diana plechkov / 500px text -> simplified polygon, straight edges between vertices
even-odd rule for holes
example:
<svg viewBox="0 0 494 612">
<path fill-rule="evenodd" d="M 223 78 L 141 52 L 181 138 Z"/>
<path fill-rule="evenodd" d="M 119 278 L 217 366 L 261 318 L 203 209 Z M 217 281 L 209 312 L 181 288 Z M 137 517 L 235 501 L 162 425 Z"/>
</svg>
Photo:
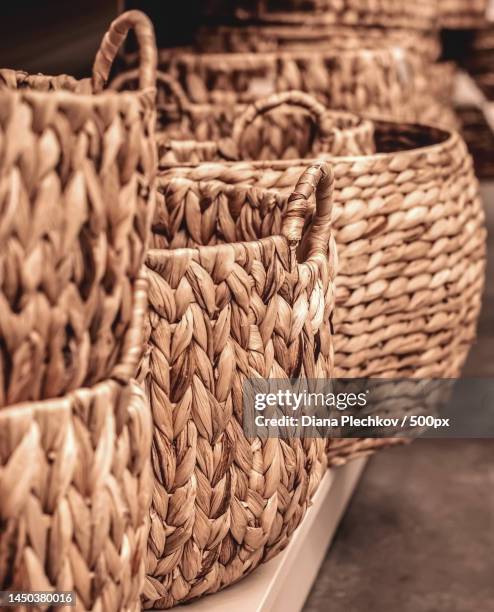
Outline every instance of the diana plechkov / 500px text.
<svg viewBox="0 0 494 612">
<path fill-rule="evenodd" d="M 337 417 L 332 417 L 324 418 L 307 415 L 298 417 L 286 415 L 275 417 L 268 417 L 260 414 L 255 417 L 255 423 L 257 427 L 314 427 L 337 428 L 344 427 L 367 428 L 384 428 L 388 427 L 397 428 L 431 427 L 436 429 L 450 427 L 449 419 L 421 415 L 417 416 L 413 415 L 406 415 L 402 418 L 398 418 L 374 416 L 356 417 L 351 415 L 341 415 Z"/>
</svg>

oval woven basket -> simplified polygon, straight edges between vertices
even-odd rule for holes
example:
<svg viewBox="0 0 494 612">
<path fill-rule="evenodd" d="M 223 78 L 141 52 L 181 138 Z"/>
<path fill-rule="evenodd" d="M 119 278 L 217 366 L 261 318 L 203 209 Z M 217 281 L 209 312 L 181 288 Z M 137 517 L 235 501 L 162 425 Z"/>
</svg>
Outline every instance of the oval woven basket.
<svg viewBox="0 0 494 612">
<path fill-rule="evenodd" d="M 196 104 L 213 104 L 221 108 L 230 107 L 237 104 L 249 104 L 269 94 L 295 90 L 303 91 L 312 95 L 329 108 L 379 117 L 388 120 L 416 122 L 423 120 L 423 113 L 427 110 L 427 122 L 446 125 L 451 113 L 433 97 L 429 90 L 430 85 L 422 58 L 401 48 L 390 47 L 379 49 L 347 49 L 311 51 L 282 51 L 267 53 L 212 53 L 200 54 L 160 50 L 159 55 L 160 69 L 179 82 L 189 100 Z M 130 67 L 135 60 L 131 56 L 126 59 Z"/>
<path fill-rule="evenodd" d="M 436 61 L 441 53 L 441 46 L 437 31 L 422 31 L 400 28 L 387 28 L 318 24 L 307 25 L 303 24 L 276 25 L 263 24 L 259 25 L 213 26 L 203 26 L 199 31 L 196 38 L 197 51 L 211 53 L 221 53 L 230 52 L 241 53 L 287 51 L 327 50 L 380 49 L 384 47 L 397 47 L 418 54 L 428 61 Z"/>
<path fill-rule="evenodd" d="M 150 347 L 146 383 L 154 419 L 153 462 L 155 478 L 148 559 L 148 578 L 144 593 L 143 608 L 166 608 L 217 590 L 235 582 L 281 551 L 302 519 L 326 467 L 325 440 L 304 438 L 246 438 L 242 426 L 244 381 L 250 379 L 330 378 L 333 362 L 330 322 L 334 300 L 335 251 L 330 229 L 332 174 L 324 163 L 316 163 L 303 174 L 285 208 L 279 231 L 266 238 L 181 249 L 151 249 L 147 257 L 150 285 Z M 280 204 L 277 193 L 251 187 L 244 188 L 215 181 L 199 181 L 177 178 L 167 182 L 167 197 L 187 201 L 200 224 L 199 203 L 205 199 L 211 202 L 209 225 L 221 223 L 228 208 L 250 201 L 255 206 L 276 209 Z M 317 191 L 317 206 L 310 228 L 303 232 L 308 200 Z M 191 233 L 197 240 L 204 229 L 189 216 Z"/>
<path fill-rule="evenodd" d="M 241 0 L 234 3 L 229 0 L 208 0 L 203 10 L 215 21 L 255 21 L 279 24 L 288 23 L 310 24 L 323 22 L 339 25 L 349 25 L 391 27 L 397 27 L 430 30 L 437 26 L 438 10 L 436 3 L 429 0 L 418 0 L 412 3 L 405 0 L 343 0 L 336 2 L 332 0 Z"/>
<path fill-rule="evenodd" d="M 335 375 L 339 378 L 393 377 L 457 378 L 474 338 L 484 281 L 486 233 L 482 206 L 470 156 L 458 134 L 424 126 L 375 122 L 376 155 L 330 158 L 335 171 L 335 212 L 333 220 L 340 264 L 337 280 L 337 308 L 334 319 L 336 359 Z M 226 162 L 218 148 L 217 162 L 202 164 L 173 164 L 162 168 L 159 178 L 159 205 L 153 228 L 153 244 L 165 249 L 171 242 L 174 248 L 221 242 L 228 227 L 228 241 L 258 238 L 278 233 L 283 209 L 245 205 L 223 208 L 220 222 L 206 198 L 196 203 L 178 195 L 170 197 L 167 191 L 168 182 L 179 177 L 193 181 L 217 181 L 230 185 L 250 185 L 265 189 L 278 189 L 289 194 L 308 159 L 284 161 Z M 255 109 L 240 119 L 233 134 L 237 137 L 256 113 Z M 193 233 L 188 224 L 192 218 L 201 231 Z"/>
<path fill-rule="evenodd" d="M 151 424 L 149 409 L 142 390 L 135 384 L 120 384 L 114 381 L 105 381 L 91 388 L 80 389 L 58 399 L 22 404 L 0 410 L 0 589 L 12 591 L 76 591 L 76 609 L 81 611 L 136 612 L 140 610 L 140 594 L 144 579 L 152 483 L 150 468 Z M 32 608 L 43 611 L 46 606 Z"/>
<path fill-rule="evenodd" d="M 155 200 L 156 146 L 154 142 L 156 50 L 152 26 L 144 14 L 134 11 L 122 15 L 111 24 L 95 60 L 92 80 L 77 81 L 67 76 L 49 77 L 6 70 L 0 71 L 0 134 L 2 146 L 0 188 L 2 195 L 0 224 L 0 406 L 44 398 L 59 397 L 76 388 L 92 385 L 115 375 L 116 363 L 121 373 L 123 355 L 137 297 L 136 288 L 146 249 Z M 140 46 L 140 91 L 119 93 L 103 91 L 113 60 L 129 29 L 135 30 Z"/>
<path fill-rule="evenodd" d="M 251 122 L 244 137 L 242 151 L 235 150 L 229 153 L 247 159 L 282 159 L 299 158 L 309 151 L 315 154 L 326 152 L 336 155 L 367 154 L 374 151 L 372 122 L 343 111 L 329 111 L 310 95 L 300 92 L 285 94 L 285 104 L 276 103 L 276 112 Z M 166 74 L 158 72 L 157 80 L 159 93 L 157 97 L 157 140 L 159 164 L 176 161 L 185 162 L 205 161 L 216 154 L 217 146 L 214 141 L 230 137 L 236 120 L 246 109 L 246 104 L 224 107 L 211 104 L 195 104 L 189 101 L 179 84 Z M 120 74 L 110 86 L 118 90 L 136 85 L 137 71 L 131 70 Z M 228 148 L 223 144 L 224 155 L 229 155 Z"/>
</svg>

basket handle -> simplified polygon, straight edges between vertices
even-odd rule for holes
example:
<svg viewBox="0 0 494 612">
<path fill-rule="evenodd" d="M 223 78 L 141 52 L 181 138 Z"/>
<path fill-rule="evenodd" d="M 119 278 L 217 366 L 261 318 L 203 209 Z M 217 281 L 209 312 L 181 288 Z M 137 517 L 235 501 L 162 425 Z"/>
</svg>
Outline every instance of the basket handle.
<svg viewBox="0 0 494 612">
<path fill-rule="evenodd" d="M 310 228 L 304 239 L 304 248 L 307 258 L 320 254 L 327 257 L 331 232 L 331 220 L 333 204 L 334 174 L 332 167 L 326 161 L 319 161 L 307 168 L 300 178 L 288 201 L 288 208 L 284 219 L 281 233 L 287 240 L 292 247 L 297 247 L 301 241 L 309 205 L 309 200 L 315 191 L 316 205 Z"/>
<path fill-rule="evenodd" d="M 287 91 L 289 92 L 277 93 L 258 101 L 251 105 L 239 115 L 234 124 L 232 134 L 233 140 L 239 145 L 246 129 L 251 124 L 259 117 L 283 105 L 288 105 L 307 110 L 318 128 L 320 140 L 327 140 L 331 138 L 333 129 L 333 121 L 327 113 L 326 107 L 310 95 L 300 91 Z"/>
<path fill-rule="evenodd" d="M 139 47 L 140 64 L 138 70 L 140 89 L 156 88 L 157 52 L 154 30 L 150 20 L 142 11 L 132 10 L 122 14 L 112 22 L 102 41 L 94 61 L 92 81 L 93 91 L 97 93 L 102 91 L 108 80 L 111 68 L 119 50 L 132 28 L 135 32 Z"/>
</svg>

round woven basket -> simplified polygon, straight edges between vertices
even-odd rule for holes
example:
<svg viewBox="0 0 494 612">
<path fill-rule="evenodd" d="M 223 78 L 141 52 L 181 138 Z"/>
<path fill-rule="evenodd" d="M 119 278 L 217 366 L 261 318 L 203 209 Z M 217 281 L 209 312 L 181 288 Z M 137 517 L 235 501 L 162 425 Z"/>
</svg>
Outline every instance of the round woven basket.
<svg viewBox="0 0 494 612">
<path fill-rule="evenodd" d="M 340 265 L 337 280 L 337 308 L 334 319 L 336 359 L 335 373 L 338 378 L 403 377 L 444 378 L 457 377 L 474 339 L 484 280 L 486 234 L 483 211 L 470 157 L 459 134 L 424 126 L 375 122 L 376 155 L 330 158 L 335 170 L 335 210 L 333 221 Z M 261 238 L 279 232 L 283 209 L 250 205 L 223 207 L 220 222 L 206 199 L 193 205 L 181 194 L 170 197 L 167 191 L 168 182 L 179 177 L 193 181 L 217 181 L 230 185 L 248 185 L 290 193 L 308 159 L 284 161 L 234 162 L 225 160 L 218 146 L 216 163 L 198 164 L 171 164 L 161 170 L 158 187 L 160 203 L 153 227 L 153 244 L 163 249 L 172 244 L 174 248 L 220 242 L 228 235 L 228 241 Z M 258 112 L 254 109 L 246 113 L 235 127 L 234 138 L 239 138 Z M 196 211 L 202 221 L 193 220 L 202 231 L 193 233 L 189 226 L 190 210 Z"/>
<path fill-rule="evenodd" d="M 485 25 L 488 2 L 488 0 L 440 0 L 438 4 L 439 6 L 439 24 L 442 28 L 449 29 L 460 29 L 462 30 L 480 28 Z"/>
<path fill-rule="evenodd" d="M 241 0 L 234 3 L 229 0 L 208 0 L 204 9 L 204 13 L 216 21 L 242 22 L 249 21 L 265 22 L 278 24 L 291 23 L 311 24 L 324 22 L 339 25 L 347 25 L 397 27 L 430 30 L 437 26 L 438 10 L 435 2 L 428 0 L 418 0 L 412 3 L 401 0 L 379 0 L 375 1 L 361 0 Z"/>
<path fill-rule="evenodd" d="M 323 152 L 335 155 L 368 154 L 374 152 L 373 131 L 373 122 L 343 111 L 329 111 L 312 97 L 302 92 L 284 94 L 285 104 L 280 103 L 281 97 L 276 100 L 276 112 L 251 122 L 243 139 L 241 152 L 236 147 L 230 152 L 223 139 L 230 137 L 236 120 L 246 109 L 246 105 L 223 107 L 211 104 L 196 104 L 189 102 L 179 84 L 166 74 L 159 72 L 157 80 L 159 94 L 157 98 L 157 136 L 159 165 L 175 162 L 196 163 L 213 159 L 217 153 L 217 141 L 222 139 L 223 153 L 244 159 L 281 159 L 300 158 L 310 151 L 314 154 Z M 119 75 L 111 84 L 113 89 L 136 86 L 136 70 L 130 70 Z"/>
<path fill-rule="evenodd" d="M 123 353 L 128 354 L 128 333 L 137 299 L 136 288 L 146 249 L 155 200 L 156 148 L 154 139 L 156 50 L 152 26 L 144 14 L 134 11 L 122 15 L 111 24 L 95 60 L 92 80 L 77 81 L 67 76 L 49 77 L 6 70 L 0 71 L 0 133 L 2 147 L 0 188 L 3 194 L 0 223 L 0 406 L 61 396 L 72 389 L 92 385 L 115 375 L 115 367 L 122 371 Z M 140 44 L 140 91 L 119 93 L 103 91 L 112 62 L 129 29 L 134 29 Z"/>
<path fill-rule="evenodd" d="M 0 589 L 12 591 L 75 591 L 76 609 L 82 612 L 100 610 L 107 612 L 138 612 L 144 577 L 152 483 L 150 467 L 151 423 L 148 406 L 142 391 L 137 385 L 106 381 L 91 388 L 80 389 L 58 399 L 21 404 L 0 410 Z M 40 605 L 36 610 L 45 610 L 47 606 Z"/>
<path fill-rule="evenodd" d="M 305 171 L 285 206 L 278 233 L 269 231 L 266 238 L 181 249 L 151 249 L 147 257 L 150 285 L 150 348 L 145 378 L 154 420 L 153 461 L 155 477 L 148 559 L 148 578 L 144 592 L 143 608 L 166 608 L 220 589 L 235 582 L 281 551 L 302 519 L 326 467 L 326 440 L 303 438 L 246 438 L 243 428 L 243 385 L 247 379 L 330 378 L 334 366 L 330 324 L 334 302 L 335 251 L 330 227 L 333 176 L 326 165 L 319 162 Z M 175 179 L 166 184 L 166 198 L 188 202 L 188 228 L 197 245 L 207 227 L 222 223 L 230 209 L 248 202 L 255 207 L 278 209 L 282 205 L 277 192 L 206 180 Z M 303 231 L 310 198 L 317 191 L 315 215 L 309 228 Z M 211 204 L 209 221 L 204 227 L 198 204 L 206 199 Z"/>
<path fill-rule="evenodd" d="M 250 53 L 199 54 L 161 50 L 159 54 L 160 69 L 178 82 L 185 92 L 187 99 L 196 104 L 212 104 L 222 108 L 251 103 L 269 94 L 295 90 L 303 91 L 312 95 L 329 108 L 370 115 L 385 119 L 403 121 L 424 121 L 423 114 L 427 111 L 426 122 L 445 126 L 447 119 L 444 107 L 431 94 L 424 62 L 419 56 L 397 47 L 360 50 L 352 49 L 309 51 L 289 51 L 266 53 Z M 132 57 L 128 57 L 129 65 L 134 61 Z"/>
<path fill-rule="evenodd" d="M 420 31 L 401 28 L 384 28 L 374 27 L 315 24 L 308 26 L 304 24 L 274 25 L 262 25 L 205 26 L 200 29 L 196 38 L 198 51 L 210 53 L 221 53 L 230 52 L 241 53 L 287 51 L 328 50 L 382 49 L 384 47 L 395 47 L 419 54 L 427 61 L 436 61 L 442 52 L 439 38 L 436 31 Z"/>
</svg>

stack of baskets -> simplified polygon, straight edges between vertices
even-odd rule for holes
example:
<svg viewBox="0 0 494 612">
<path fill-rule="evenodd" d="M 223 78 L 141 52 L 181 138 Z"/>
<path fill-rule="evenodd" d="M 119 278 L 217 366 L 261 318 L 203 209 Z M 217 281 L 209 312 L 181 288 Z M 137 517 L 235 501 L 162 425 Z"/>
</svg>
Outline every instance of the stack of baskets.
<svg viewBox="0 0 494 612">
<path fill-rule="evenodd" d="M 333 113 L 318 115 L 318 104 L 299 92 L 274 96 L 247 109 L 235 122 L 232 141 L 169 143 L 170 151 L 181 145 L 200 160 L 207 148 L 206 161 L 162 161 L 158 183 L 159 196 L 148 263 L 151 278 L 149 350 L 145 373 L 155 425 L 154 457 L 155 477 L 145 608 L 166 608 L 228 586 L 280 551 L 302 516 L 318 475 L 304 471 L 295 477 L 305 483 L 301 494 L 285 468 L 296 463 L 299 441 L 277 439 L 246 441 L 240 427 L 242 416 L 242 380 L 251 375 L 263 377 L 324 377 L 325 364 L 332 362 L 328 329 L 317 325 L 333 300 L 328 299 L 324 310 L 314 295 L 307 303 L 308 290 L 327 290 L 321 268 L 296 272 L 298 290 L 294 291 L 284 259 L 284 246 L 267 245 L 285 234 L 295 198 L 308 195 L 309 178 L 296 182 L 308 163 L 314 163 L 311 148 L 299 159 L 246 160 L 245 148 L 249 126 L 269 113 L 285 118 L 291 104 L 311 110 L 316 132 L 314 143 L 327 141 L 330 131 L 323 128 Z M 341 378 L 457 378 L 474 338 L 484 280 L 485 254 L 484 217 L 470 158 L 458 134 L 423 126 L 375 122 L 376 153 L 329 157 L 335 175 L 333 226 L 340 263 L 336 283 L 336 310 L 332 318 L 335 344 L 334 373 Z M 307 471 L 307 460 L 334 465 L 397 440 L 350 440 L 329 440 L 324 453 L 314 440 L 306 440 L 300 460 Z M 301 328 L 310 340 L 319 328 L 319 360 L 312 362 L 313 348 L 301 350 Z M 297 254 L 312 252 L 313 240 L 304 239 Z M 308 233 L 320 226 L 322 213 L 318 207 Z M 300 242 L 299 232 L 292 246 Z"/>
<path fill-rule="evenodd" d="M 428 66 L 436 61 L 441 53 L 437 27 L 437 11 L 433 3 L 382 2 L 372 6 L 367 2 L 271 2 L 251 2 L 240 8 L 237 3 L 224 3 L 223 8 L 212 2 L 210 24 L 198 31 L 195 50 L 160 50 L 160 68 L 177 81 L 191 103 L 229 109 L 232 105 L 254 102 L 264 95 L 292 90 L 304 91 L 313 95 L 329 108 L 367 114 L 384 119 L 439 124 L 448 127 L 456 127 L 457 123 L 449 101 L 434 96 L 430 86 L 436 83 L 430 78 Z"/>
<path fill-rule="evenodd" d="M 0 591 L 75 591 L 79 610 L 137 611 L 144 575 L 151 484 L 150 467 L 151 422 L 144 394 L 133 381 L 141 354 L 147 299 L 147 287 L 143 266 L 155 201 L 156 156 L 154 139 L 156 50 L 152 26 L 144 15 L 132 11 L 115 20 L 104 39 L 95 61 L 92 80 L 28 75 L 10 70 L 0 70 L 1 193 L 0 250 Z M 102 90 L 113 59 L 129 29 L 134 29 L 141 48 L 140 91 L 116 94 Z"/>
<path fill-rule="evenodd" d="M 388 116 L 417 118 L 418 106 L 409 105 L 421 76 L 421 58 L 392 47 L 381 49 L 375 40 L 363 52 L 345 41 L 338 50 L 279 48 L 258 55 L 161 53 L 159 74 L 152 27 L 143 15 L 132 10 L 113 22 L 96 58 L 92 81 L 0 71 L 0 128 L 2 205 L 0 219 L 0 590 L 75 590 L 80 610 L 133 611 L 143 608 L 167 608 L 228 586 L 280 552 L 302 520 L 326 468 L 397 441 L 247 437 L 243 429 L 243 390 L 248 379 L 422 378 L 457 377 L 474 337 L 483 285 L 485 258 L 485 224 L 470 157 L 457 133 L 420 125 L 363 119 L 348 112 L 327 110 L 326 104 Z M 138 69 L 116 79 L 111 92 L 103 92 L 115 55 L 132 27 L 140 47 Z M 377 24 L 367 2 L 355 0 L 337 10 L 339 22 Z M 285 1 L 242 14 L 257 24 L 283 21 Z M 380 1 L 378 13 L 397 28 L 406 24 L 394 0 Z M 406 10 L 417 28 L 428 28 L 436 19 L 427 1 L 422 12 L 410 4 Z M 327 24 L 328 1 L 307 1 L 290 8 L 315 10 L 313 22 Z M 145 392 L 132 381 L 138 370 Z M 267 85 L 276 93 L 264 98 Z"/>
</svg>

